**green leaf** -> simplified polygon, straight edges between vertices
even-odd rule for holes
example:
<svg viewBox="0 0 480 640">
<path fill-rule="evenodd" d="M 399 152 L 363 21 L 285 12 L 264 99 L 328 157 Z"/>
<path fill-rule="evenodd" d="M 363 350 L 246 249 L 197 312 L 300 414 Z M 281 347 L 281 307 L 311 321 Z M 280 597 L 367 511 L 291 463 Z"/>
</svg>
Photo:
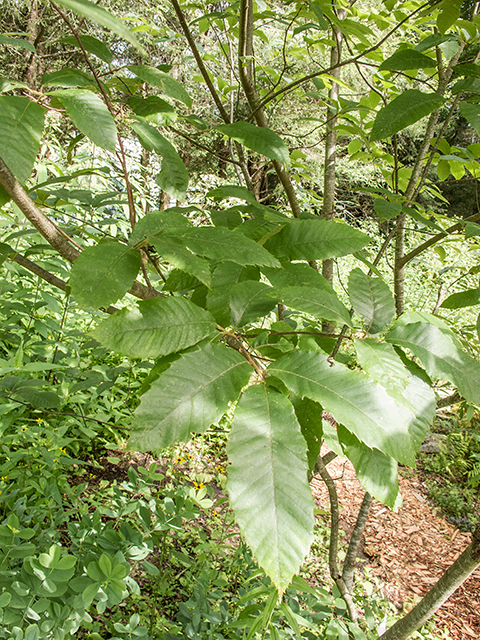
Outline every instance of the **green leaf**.
<svg viewBox="0 0 480 640">
<path fill-rule="evenodd" d="M 217 129 L 232 139 L 242 144 L 246 147 L 273 160 L 288 164 L 290 159 L 289 152 L 284 142 L 280 136 L 270 129 L 266 127 L 260 127 L 247 122 L 240 121 L 232 124 L 221 125 L 217 125 Z"/>
<path fill-rule="evenodd" d="M 267 284 L 250 280 L 248 280 L 234 285 L 230 291 L 230 300 L 231 322 L 236 328 L 252 322 L 268 314 L 276 305 L 279 298 L 274 294 L 274 290 Z"/>
<path fill-rule="evenodd" d="M 475 289 L 471 289 L 456 293 L 451 295 L 447 298 L 444 301 L 441 305 L 442 308 L 451 309 L 456 309 L 468 307 L 473 306 L 480 304 L 480 287 Z"/>
<path fill-rule="evenodd" d="M 294 395 L 291 399 L 294 408 L 295 414 L 300 425 L 302 434 L 307 444 L 307 456 L 309 472 L 313 471 L 321 450 L 323 431 L 322 408 L 320 404 L 306 397 L 302 398 Z"/>
<path fill-rule="evenodd" d="M 65 90 L 58 90 L 51 94 L 54 98 L 59 98 L 65 108 L 66 112 L 80 132 L 87 136 L 93 143 L 113 153 L 115 152 L 117 137 L 117 131 L 113 117 L 104 103 L 98 96 L 90 91 L 82 89 L 67 89 Z"/>
<path fill-rule="evenodd" d="M 0 156 L 8 166 L 19 182 L 23 184 L 31 174 L 32 168 L 40 147 L 40 143 L 44 125 L 44 109 L 34 102 L 24 97 L 10 96 L 0 96 Z"/>
<path fill-rule="evenodd" d="M 441 96 L 435 93 L 424 93 L 415 89 L 411 89 L 404 92 L 384 107 L 380 109 L 375 119 L 371 132 L 370 138 L 372 142 L 384 139 L 413 124 L 441 107 L 445 101 Z"/>
<path fill-rule="evenodd" d="M 0 608 L 2 608 L 6 607 L 10 603 L 12 596 L 11 594 L 5 591 L 0 595 Z"/>
<path fill-rule="evenodd" d="M 212 276 L 211 285 L 211 289 L 207 296 L 207 308 L 212 314 L 220 325 L 224 327 L 228 326 L 231 322 L 230 309 L 230 293 L 233 286 L 240 282 L 247 280 L 258 280 L 260 276 L 258 269 L 256 267 L 240 265 L 229 261 L 223 261 L 215 269 Z"/>
<path fill-rule="evenodd" d="M 291 404 L 285 396 L 262 385 L 255 385 L 246 390 L 237 407 L 227 449 L 228 456 L 231 463 L 228 475 L 228 488 L 231 504 L 240 527 L 258 562 L 280 591 L 284 591 L 304 560 L 313 539 L 313 501 L 307 479 L 307 464 L 305 443 Z"/>
<path fill-rule="evenodd" d="M 118 19 L 104 9 L 89 0 L 58 0 L 57 4 L 71 10 L 77 14 L 90 19 L 105 27 L 136 47 L 140 51 L 146 54 L 143 48 L 138 42 L 130 30 L 125 26 L 124 22 Z"/>
<path fill-rule="evenodd" d="M 398 408 L 404 417 L 412 441 L 416 450 L 421 445 L 433 421 L 436 409 L 435 395 L 431 386 L 412 371 L 408 370 L 400 357 L 391 345 L 370 339 L 359 340 L 355 338 L 354 342 L 357 352 L 360 365 L 370 376 L 374 380 L 383 386 L 395 400 Z"/>
<path fill-rule="evenodd" d="M 192 107 L 192 99 L 184 88 L 182 84 L 166 73 L 154 67 L 143 65 L 131 65 L 127 68 L 143 81 L 152 86 L 160 87 L 164 94 L 183 103 L 188 107 Z"/>
<path fill-rule="evenodd" d="M 129 449 L 140 451 L 156 450 L 170 445 L 178 441 L 187 441 L 193 432 L 203 432 L 212 424 L 218 421 L 228 408 L 229 402 L 236 400 L 241 390 L 248 382 L 252 369 L 245 359 L 235 351 L 221 344 L 207 346 L 200 350 L 184 355 L 170 366 L 152 385 L 149 391 L 142 396 L 140 407 L 136 410 L 132 436 L 129 441 Z"/>
<path fill-rule="evenodd" d="M 473 127 L 475 129 L 476 133 L 480 135 L 480 106 L 464 102 L 459 103 L 459 108 L 462 115 Z"/>
<path fill-rule="evenodd" d="M 380 223 L 397 217 L 401 213 L 402 209 L 402 205 L 397 202 L 392 202 L 379 198 L 374 199 L 374 209 L 378 216 Z"/>
<path fill-rule="evenodd" d="M 387 284 L 381 279 L 366 275 L 360 268 L 352 270 L 349 276 L 348 287 L 350 297 L 354 311 L 365 320 L 366 326 L 366 331 L 372 334 L 378 334 L 391 324 L 395 316 L 395 305 L 393 296 Z"/>
<path fill-rule="evenodd" d="M 162 257 L 174 266 L 190 275 L 194 276 L 207 286 L 210 286 L 211 274 L 209 264 L 206 260 L 195 255 L 187 248 L 184 245 L 181 238 L 176 238 L 160 236 L 155 236 L 151 238 L 151 242 Z"/>
<path fill-rule="evenodd" d="M 356 438 L 354 434 L 346 430 L 342 425 L 337 425 L 337 431 L 338 437 L 346 455 L 353 465 L 358 479 L 365 490 L 377 500 L 396 510 L 401 504 L 401 497 L 399 493 L 397 462 L 391 457 L 375 449 L 370 448 Z"/>
<path fill-rule="evenodd" d="M 79 87 L 96 86 L 96 82 L 94 78 L 85 72 L 75 69 L 69 68 L 65 68 L 51 73 L 45 73 L 42 78 L 42 84 L 45 85 L 55 87 Z"/>
<path fill-rule="evenodd" d="M 253 193 L 244 187 L 236 185 L 224 185 L 224 186 L 212 189 L 206 193 L 207 197 L 217 200 L 223 200 L 229 198 L 236 198 L 247 201 L 251 204 L 255 205 L 259 204 Z"/>
<path fill-rule="evenodd" d="M 171 124 L 176 120 L 177 116 L 175 109 L 167 102 L 157 96 L 149 96 L 145 98 L 138 96 L 132 96 L 126 101 L 135 114 L 144 118 L 148 121 L 160 126 L 167 126 Z"/>
<path fill-rule="evenodd" d="M 357 251 L 365 246 L 370 242 L 370 238 L 364 233 L 345 224 L 319 219 L 298 220 L 294 219 L 289 221 L 281 231 L 267 240 L 263 246 L 279 258 L 287 257 L 293 260 L 322 260 L 345 255 Z"/>
<path fill-rule="evenodd" d="M 301 397 L 306 396 L 320 403 L 325 410 L 333 415 L 337 422 L 342 424 L 369 447 L 376 448 L 405 464 L 413 464 L 415 451 L 404 419 L 391 396 L 387 394 L 386 390 L 367 376 L 338 363 L 331 366 L 325 354 L 299 351 L 282 357 L 269 367 L 268 371 L 282 380 L 288 388 Z"/>
<path fill-rule="evenodd" d="M 475 359 L 462 351 L 452 333 L 432 324 L 419 322 L 405 325 L 397 324 L 386 336 L 387 341 L 403 348 L 408 348 L 421 362 L 430 376 L 448 380 L 457 386 L 459 391 L 467 401 L 476 404 L 480 404 L 480 363 Z"/>
<path fill-rule="evenodd" d="M 190 227 L 192 223 L 182 213 L 178 208 L 174 207 L 163 211 L 152 211 L 139 220 L 135 226 L 129 241 L 130 246 L 134 246 L 148 238 L 157 234 L 163 229 L 169 227 L 179 227 L 183 226 Z"/>
<path fill-rule="evenodd" d="M 211 314 L 195 305 L 187 299 L 168 297 L 170 298 L 156 298 L 139 302 L 138 307 L 122 309 L 105 320 L 92 333 L 93 337 L 109 349 L 126 356 L 136 358 L 155 358 L 182 350 L 195 344 L 204 338 L 215 333 L 216 327 L 215 320 Z"/>
<path fill-rule="evenodd" d="M 462 0 L 443 0 L 440 7 L 440 12 L 437 18 L 437 27 L 441 34 L 444 34 L 456 21 L 460 17 L 460 13 L 462 5 Z"/>
<path fill-rule="evenodd" d="M 285 305 L 293 309 L 314 315 L 317 318 L 351 326 L 353 326 L 350 315 L 348 311 L 338 298 L 336 294 L 327 290 L 310 287 L 304 287 L 293 286 L 277 288 L 274 291 L 277 296 L 282 299 Z"/>
<path fill-rule="evenodd" d="M 69 283 L 78 305 L 82 308 L 94 307 L 92 308 L 106 307 L 115 302 L 125 294 L 132 285 L 140 267 L 140 253 L 116 241 L 106 241 L 92 247 L 87 247 L 78 257 L 73 264 Z"/>
<path fill-rule="evenodd" d="M 380 65 L 379 70 L 399 71 L 404 70 L 412 70 L 430 68 L 436 68 L 436 61 L 414 49 L 404 49 L 397 51 L 389 57 Z"/>
<path fill-rule="evenodd" d="M 0 45 L 6 45 L 15 47 L 30 51 L 34 54 L 36 54 L 36 50 L 33 44 L 27 40 L 8 36 L 4 35 L 0 35 Z"/>
<path fill-rule="evenodd" d="M 132 123 L 132 127 L 137 134 L 143 147 L 149 151 L 153 151 L 162 157 L 162 164 L 160 173 L 157 177 L 157 183 L 161 189 L 177 200 L 184 200 L 188 186 L 189 176 L 184 164 L 177 152 L 171 143 L 159 133 L 156 128 L 146 123 L 139 122 Z"/>
<path fill-rule="evenodd" d="M 94 55 L 105 62 L 109 64 L 113 61 L 113 55 L 111 51 L 104 42 L 92 36 L 82 34 L 78 36 L 84 49 L 89 53 Z M 60 42 L 71 45 L 75 47 L 80 47 L 77 38 L 74 36 L 67 36 L 58 41 Z"/>
<path fill-rule="evenodd" d="M 278 267 L 279 263 L 264 247 L 243 235 L 222 227 L 196 227 L 189 229 L 166 230 L 158 237 L 167 239 L 172 236 L 184 244 L 194 253 L 208 258 L 215 261 L 229 260 L 238 264 Z"/>
<path fill-rule="evenodd" d="M 275 288 L 294 287 L 310 287 L 325 291 L 331 294 L 335 294 L 333 287 L 321 274 L 306 263 L 294 263 L 286 262 L 281 269 L 274 269 L 263 266 L 262 271 Z"/>
</svg>

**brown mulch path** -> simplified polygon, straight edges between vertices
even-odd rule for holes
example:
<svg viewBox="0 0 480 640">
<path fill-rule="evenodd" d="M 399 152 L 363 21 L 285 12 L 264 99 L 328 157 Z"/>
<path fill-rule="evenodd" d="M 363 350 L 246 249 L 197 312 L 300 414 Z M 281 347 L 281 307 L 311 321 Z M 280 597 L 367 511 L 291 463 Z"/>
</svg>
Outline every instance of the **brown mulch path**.
<svg viewBox="0 0 480 640">
<path fill-rule="evenodd" d="M 404 506 L 396 513 L 374 500 L 364 534 L 364 553 L 368 557 L 371 572 L 379 578 L 384 595 L 400 610 L 412 608 L 412 599 L 422 597 L 471 541 L 471 534 L 462 532 L 439 515 L 421 492 L 421 486 L 415 475 L 409 479 L 400 477 L 400 485 Z M 447 629 L 453 640 L 480 639 L 480 569 L 477 569 L 472 575 L 437 612 L 435 618 L 439 629 Z M 353 467 L 349 461 L 343 458 L 337 458 L 328 465 L 329 474 L 335 479 L 341 509 L 340 518 L 340 529 L 349 534 L 352 530 L 365 492 L 356 478 Z M 318 505 L 328 508 L 329 502 L 327 490 L 321 479 L 313 478 L 312 489 Z"/>
</svg>

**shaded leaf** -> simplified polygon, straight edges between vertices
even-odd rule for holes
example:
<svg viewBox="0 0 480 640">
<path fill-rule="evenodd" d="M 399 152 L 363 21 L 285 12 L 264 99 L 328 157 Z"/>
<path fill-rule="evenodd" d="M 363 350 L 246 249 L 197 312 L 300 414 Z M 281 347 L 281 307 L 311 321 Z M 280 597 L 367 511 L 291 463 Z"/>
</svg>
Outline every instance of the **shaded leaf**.
<svg viewBox="0 0 480 640">
<path fill-rule="evenodd" d="M 404 419 L 391 396 L 387 394 L 386 390 L 367 376 L 337 363 L 331 367 L 326 355 L 310 352 L 297 352 L 282 357 L 268 368 L 269 373 L 278 377 L 295 393 L 300 396 L 306 396 L 320 403 L 324 409 L 333 415 L 336 421 L 343 424 L 369 447 L 376 448 L 399 461 L 408 464 L 414 464 L 414 448 Z"/>
<path fill-rule="evenodd" d="M 301 287 L 294 286 L 290 287 L 281 287 L 274 290 L 275 294 L 282 299 L 285 305 L 293 309 L 314 315 L 317 318 L 351 326 L 352 322 L 348 311 L 338 298 L 336 294 L 327 290 L 318 289 L 311 287 Z"/>
<path fill-rule="evenodd" d="M 140 253 L 116 241 L 107 241 L 85 249 L 80 254 L 73 264 L 69 283 L 78 305 L 82 308 L 94 307 L 92 308 L 106 307 L 115 302 L 125 294 L 132 285 L 140 267 Z"/>
<path fill-rule="evenodd" d="M 460 17 L 460 13 L 462 5 L 462 0 L 443 0 L 440 6 L 440 12 L 437 18 L 437 27 L 441 34 L 444 34 L 456 21 Z"/>
<path fill-rule="evenodd" d="M 398 466 L 396 460 L 376 449 L 369 448 L 354 435 L 342 426 L 338 424 L 337 429 L 338 437 L 345 454 L 354 466 L 357 477 L 364 489 L 376 499 L 393 509 L 401 505 L 401 497 L 399 493 L 398 476 Z"/>
<path fill-rule="evenodd" d="M 436 68 L 436 61 L 414 49 L 404 49 L 397 51 L 389 57 L 380 65 L 379 70 L 399 71 L 402 70 L 412 70 L 430 68 Z"/>
<path fill-rule="evenodd" d="M 137 308 L 125 308 L 115 313 L 99 325 L 91 334 L 108 349 L 127 356 L 137 358 L 155 358 L 182 350 L 195 344 L 204 338 L 215 333 L 217 327 L 213 316 L 186 299 L 169 297 L 140 301 Z"/>
<path fill-rule="evenodd" d="M 376 334 L 384 330 L 393 320 L 395 316 L 395 305 L 392 293 L 386 283 L 381 279 L 366 275 L 362 270 L 357 268 L 352 271 L 349 276 L 348 287 L 350 297 L 354 311 L 365 320 L 366 326 L 366 331 L 372 334 Z"/>
<path fill-rule="evenodd" d="M 189 179 L 187 170 L 183 162 L 172 144 L 158 132 L 156 128 L 146 123 L 140 122 L 132 123 L 132 127 L 137 134 L 143 147 L 149 151 L 153 151 L 162 157 L 161 171 L 157 177 L 157 183 L 161 189 L 176 199 L 182 201 L 185 197 Z"/>
<path fill-rule="evenodd" d="M 307 397 L 301 398 L 297 396 L 293 396 L 291 400 L 294 407 L 295 414 L 300 425 L 302 434 L 307 444 L 307 457 L 309 472 L 313 471 L 321 450 L 323 431 L 322 408 L 320 404 Z"/>
<path fill-rule="evenodd" d="M 402 205 L 397 202 L 392 202 L 379 198 L 374 199 L 374 209 L 378 216 L 380 223 L 397 217 L 401 213 L 402 209 Z"/>
<path fill-rule="evenodd" d="M 57 4 L 71 10 L 77 14 L 90 19 L 105 27 L 136 47 L 141 52 L 145 53 L 143 48 L 138 42 L 130 30 L 126 27 L 124 22 L 118 19 L 104 9 L 89 0 L 58 0 Z"/>
<path fill-rule="evenodd" d="M 170 125 L 176 120 L 177 116 L 175 109 L 167 102 L 157 96 L 149 96 L 145 98 L 138 96 L 132 96 L 127 100 L 128 104 L 135 114 L 144 118 L 148 121 L 160 126 Z"/>
<path fill-rule="evenodd" d="M 239 327 L 254 321 L 270 312 L 276 305 L 278 301 L 278 297 L 274 294 L 274 290 L 267 284 L 250 280 L 248 280 L 234 285 L 231 289 L 230 296 L 230 300 L 231 322 L 234 326 Z"/>
<path fill-rule="evenodd" d="M 332 286 L 320 273 L 305 263 L 294 263 L 286 262 L 281 269 L 274 269 L 263 266 L 262 271 L 275 288 L 294 287 L 311 287 L 334 294 L 335 292 Z"/>
<path fill-rule="evenodd" d="M 462 115 L 473 127 L 475 129 L 476 133 L 480 135 L 480 105 L 472 104 L 464 102 L 459 103 L 459 108 Z"/>
<path fill-rule="evenodd" d="M 232 287 L 240 282 L 247 280 L 258 280 L 260 276 L 258 269 L 252 266 L 246 266 L 227 261 L 223 261 L 215 269 L 212 276 L 211 285 L 211 289 L 207 296 L 207 308 L 212 314 L 220 325 L 224 327 L 228 326 L 231 322 L 230 307 L 230 295 Z"/>
<path fill-rule="evenodd" d="M 221 200 L 229 198 L 236 198 L 244 200 L 254 205 L 259 204 L 253 193 L 244 187 L 236 185 L 225 185 L 212 189 L 207 192 L 207 197 L 217 200 Z"/>
<path fill-rule="evenodd" d="M 370 238 L 364 233 L 345 224 L 324 220 L 319 218 L 306 220 L 289 219 L 285 227 L 265 242 L 264 247 L 280 258 L 287 257 L 293 260 L 321 260 L 346 255 L 362 248 L 370 242 Z"/>
<path fill-rule="evenodd" d="M 162 229 L 169 227 L 179 227 L 183 226 L 190 227 L 192 223 L 182 213 L 180 209 L 175 207 L 162 211 L 152 211 L 139 220 L 135 226 L 129 241 L 129 245 L 135 245 L 147 238 L 154 236 L 159 233 Z"/>
<path fill-rule="evenodd" d="M 189 249 L 185 247 L 181 239 L 161 236 L 155 236 L 151 238 L 151 242 L 155 247 L 159 254 L 164 259 L 177 268 L 197 278 L 207 286 L 210 286 L 211 278 L 209 262 L 195 255 Z"/>
<path fill-rule="evenodd" d="M 371 140 L 374 141 L 385 139 L 416 122 L 442 106 L 445 101 L 439 94 L 433 93 L 427 94 L 415 89 L 409 89 L 398 96 L 379 111 L 375 119 L 371 132 Z"/>
<path fill-rule="evenodd" d="M 89 53 L 94 55 L 108 64 L 113 61 L 113 54 L 107 45 L 100 40 L 92 36 L 83 34 L 78 36 L 84 49 Z M 74 36 L 68 36 L 61 39 L 60 42 L 68 44 L 76 47 L 80 47 L 77 38 Z"/>
<path fill-rule="evenodd" d="M 462 350 L 451 332 L 429 323 L 419 322 L 405 325 L 397 323 L 391 331 L 386 336 L 387 341 L 403 348 L 408 348 L 421 362 L 430 376 L 448 380 L 458 387 L 459 392 L 464 396 L 467 401 L 476 404 L 480 404 L 480 363 Z"/>
<path fill-rule="evenodd" d="M 184 88 L 182 84 L 166 73 L 156 68 L 145 65 L 131 65 L 127 68 L 143 81 L 152 86 L 160 87 L 164 94 L 183 103 L 188 107 L 192 107 L 192 99 Z"/>
<path fill-rule="evenodd" d="M 84 134 L 95 144 L 114 153 L 115 151 L 117 139 L 117 131 L 113 117 L 104 103 L 98 96 L 90 91 L 82 89 L 66 89 L 55 91 L 52 95 L 56 98 L 60 99 L 68 115 L 80 132 Z"/>
<path fill-rule="evenodd" d="M 480 288 L 466 290 L 453 294 L 446 298 L 441 305 L 442 308 L 451 309 L 456 309 L 473 306 L 480 304 Z"/>
<path fill-rule="evenodd" d="M 270 266 L 275 267 L 280 265 L 275 257 L 259 244 L 241 234 L 236 233 L 223 227 L 198 227 L 190 229 L 171 231 L 167 230 L 159 237 L 167 239 L 170 235 L 175 237 L 178 241 L 182 242 L 193 252 L 199 255 L 207 257 L 215 261 L 221 261 L 226 260 L 246 265 Z"/>
<path fill-rule="evenodd" d="M 40 147 L 40 143 L 44 125 L 44 109 L 34 102 L 24 97 L 10 96 L 0 96 L 0 156 L 8 166 L 19 182 L 24 183 L 30 175 Z"/>
<path fill-rule="evenodd" d="M 45 85 L 55 87 L 79 87 L 96 86 L 96 82 L 94 78 L 87 73 L 73 68 L 63 68 L 63 69 L 50 73 L 45 73 L 42 77 L 42 84 Z"/>
<path fill-rule="evenodd" d="M 305 443 L 291 404 L 285 396 L 262 385 L 255 385 L 246 390 L 237 407 L 227 449 L 229 459 L 228 488 L 231 504 L 240 527 L 259 564 L 280 591 L 284 591 L 304 560 L 313 540 L 313 501 L 307 479 L 307 464 Z"/>
<path fill-rule="evenodd" d="M 241 121 L 231 124 L 221 125 L 217 125 L 217 129 L 234 140 L 242 144 L 246 147 L 271 159 L 287 164 L 289 163 L 289 151 L 281 137 L 269 128 L 256 126 L 250 123 Z"/>
<path fill-rule="evenodd" d="M 132 434 L 128 445 L 131 450 L 144 451 L 160 449 L 179 441 L 187 441 L 193 432 L 203 432 L 212 424 L 218 421 L 228 408 L 229 402 L 236 400 L 241 390 L 248 382 L 252 369 L 245 359 L 235 351 L 221 344 L 215 344 L 185 355 L 174 363 L 152 383 L 151 387 L 142 397 L 140 405 L 136 410 Z"/>
<path fill-rule="evenodd" d="M 25 39 L 17 38 L 12 37 L 1 34 L 0 37 L 0 45 L 6 45 L 27 50 L 34 54 L 36 53 L 36 49 L 32 43 Z"/>
</svg>

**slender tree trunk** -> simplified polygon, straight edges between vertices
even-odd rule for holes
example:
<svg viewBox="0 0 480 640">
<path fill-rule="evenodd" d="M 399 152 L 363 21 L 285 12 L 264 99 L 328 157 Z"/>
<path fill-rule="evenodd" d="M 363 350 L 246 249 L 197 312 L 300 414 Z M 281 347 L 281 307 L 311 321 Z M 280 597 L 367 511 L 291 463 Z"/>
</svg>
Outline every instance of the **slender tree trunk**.
<svg viewBox="0 0 480 640">
<path fill-rule="evenodd" d="M 325 147 L 323 200 L 322 217 L 331 221 L 335 215 L 336 158 L 337 152 L 337 117 L 339 93 L 339 84 L 333 81 L 329 94 L 329 106 L 327 112 L 327 118 Z M 330 60 L 331 76 L 340 78 L 341 70 L 337 65 L 341 62 L 343 34 L 334 27 L 331 34 L 336 43 L 331 49 Z M 333 279 L 333 259 L 325 259 L 322 265 L 322 275 L 332 284 Z M 337 9 L 337 15 L 340 20 L 346 16 L 346 9 Z M 323 329 L 328 332 L 333 332 L 333 326 L 326 324 Z"/>
<path fill-rule="evenodd" d="M 473 572 L 480 564 L 480 523 L 476 529 L 471 543 L 450 567 L 420 602 L 404 617 L 397 622 L 381 636 L 381 640 L 406 640 L 415 631 L 431 618 L 440 607 L 454 592 Z"/>
<path fill-rule="evenodd" d="M 43 73 L 43 63 L 40 55 L 42 48 L 42 40 L 44 33 L 44 29 L 41 20 L 45 7 L 40 9 L 37 0 L 33 0 L 31 7 L 27 25 L 28 40 L 36 49 L 36 53 L 31 53 L 27 52 L 27 67 L 23 76 L 23 81 L 32 89 L 38 89 Z"/>
</svg>

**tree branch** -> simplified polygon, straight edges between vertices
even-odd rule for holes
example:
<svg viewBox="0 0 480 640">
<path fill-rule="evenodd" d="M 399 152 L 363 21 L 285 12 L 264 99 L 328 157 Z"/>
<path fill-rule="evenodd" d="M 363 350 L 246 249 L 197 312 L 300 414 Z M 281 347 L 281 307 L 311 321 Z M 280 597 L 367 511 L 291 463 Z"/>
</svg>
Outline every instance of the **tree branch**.
<svg viewBox="0 0 480 640">
<path fill-rule="evenodd" d="M 370 510 L 374 498 L 367 492 L 366 492 L 358 513 L 357 519 L 352 533 L 350 539 L 349 545 L 343 566 L 342 577 L 349 592 L 352 593 L 354 585 L 354 573 L 355 563 L 358 553 L 359 548 Z"/>
</svg>

